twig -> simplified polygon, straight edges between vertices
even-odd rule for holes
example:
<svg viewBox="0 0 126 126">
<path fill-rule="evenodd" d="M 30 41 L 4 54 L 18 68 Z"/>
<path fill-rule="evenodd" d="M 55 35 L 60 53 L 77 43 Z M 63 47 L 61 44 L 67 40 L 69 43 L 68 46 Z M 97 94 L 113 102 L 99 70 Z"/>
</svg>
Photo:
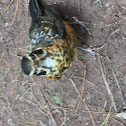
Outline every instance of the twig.
<svg viewBox="0 0 126 126">
<path fill-rule="evenodd" d="M 100 47 L 96 48 L 95 47 L 95 51 L 98 51 L 105 47 L 107 44 L 106 42 L 105 44 Z"/>
<path fill-rule="evenodd" d="M 17 13 L 19 6 L 19 4 L 20 0 L 17 0 L 16 9 L 15 10 L 15 14 L 13 19 L 12 22 L 7 30 L 8 31 L 9 31 L 13 24 L 16 18 Z"/>
<path fill-rule="evenodd" d="M 86 108 L 90 116 L 93 126 L 96 126 L 92 115 L 87 105 L 84 100 L 83 98 L 82 101 Z M 70 78 L 70 80 L 75 89 L 81 99 L 81 95 L 78 90 L 73 80 Z"/>
<path fill-rule="evenodd" d="M 118 126 L 124 126 L 124 124 L 120 121 L 116 119 L 113 117 L 111 118 L 114 119 L 117 123 L 121 124 Z"/>
<path fill-rule="evenodd" d="M 67 121 L 66 116 L 66 110 L 64 110 L 64 119 L 61 125 L 61 126 L 65 125 L 66 119 Z"/>
<path fill-rule="evenodd" d="M 111 36 L 120 30 L 121 29 L 118 29 L 114 31 L 108 36 L 107 40 L 109 40 Z"/>
<path fill-rule="evenodd" d="M 112 68 L 112 73 L 115 80 L 116 84 L 118 88 L 123 101 L 123 104 L 125 104 L 122 92 L 119 84 L 117 78 L 113 69 Z M 108 56 L 107 57 L 107 58 L 110 62 L 112 65 L 112 62 Z"/>
<path fill-rule="evenodd" d="M 2 56 L 0 58 L 0 64 L 3 58 L 5 53 L 2 53 Z"/>
<path fill-rule="evenodd" d="M 111 105 L 109 112 L 106 117 L 102 124 L 100 125 L 102 126 L 106 126 L 109 118 L 110 117 L 111 109 L 112 111 L 112 107 Z"/>
<path fill-rule="evenodd" d="M 115 74 L 113 70 L 112 69 L 112 73 L 115 80 L 116 84 L 117 85 L 121 96 L 123 101 L 123 104 L 125 104 L 122 92 L 119 84 Z"/>
<path fill-rule="evenodd" d="M 44 109 L 48 106 L 44 105 L 42 105 L 35 96 L 34 93 L 33 88 L 32 86 L 31 91 L 33 95 L 33 97 L 40 107 L 42 107 L 42 109 Z"/>
<path fill-rule="evenodd" d="M 46 103 L 47 103 L 47 107 L 51 118 L 55 126 L 59 126 L 58 125 L 53 116 L 51 112 L 51 109 L 49 105 L 48 104 L 48 100 L 45 94 L 44 95 L 44 91 L 40 88 L 40 90 L 42 93 Z"/>
<path fill-rule="evenodd" d="M 25 0 L 26 9 L 27 13 L 28 13 L 28 12 L 29 0 Z"/>
<path fill-rule="evenodd" d="M 80 104 L 83 98 L 84 91 L 85 81 L 86 71 L 85 69 L 83 80 L 83 84 L 81 93 L 81 97 L 79 101 L 75 110 L 75 116 L 77 114 Z"/>
<path fill-rule="evenodd" d="M 45 92 L 41 89 L 40 85 L 39 87 L 45 101 L 46 104 L 47 102 L 46 106 L 47 104 L 47 108 L 50 116 L 55 126 L 59 126 L 58 125 L 53 116 L 51 112 L 51 109 L 49 105 L 48 104 L 49 100 L 48 102 L 48 99 L 44 93 Z M 36 84 L 35 80 L 31 77 L 32 82 Z"/>
<path fill-rule="evenodd" d="M 14 0 L 11 0 L 8 5 L 4 12 L 3 11 L 2 17 L 4 15 L 9 8 L 12 3 Z"/>
<path fill-rule="evenodd" d="M 41 125 L 42 124 L 32 122 L 28 122 L 20 121 L 20 125 L 25 126 L 47 126 L 45 124 Z"/>
<path fill-rule="evenodd" d="M 32 89 L 33 86 L 36 86 L 34 85 L 32 85 L 32 86 L 27 89 L 20 98 L 20 99 L 24 97 L 24 96 L 28 91 Z"/>
<path fill-rule="evenodd" d="M 106 100 L 103 107 L 104 107 L 103 112 L 105 112 L 105 107 L 106 109 L 107 103 L 109 101 Z"/>
<path fill-rule="evenodd" d="M 73 80 L 70 78 L 70 80 L 77 93 L 80 95 L 80 94 Z"/>
<path fill-rule="evenodd" d="M 100 64 L 100 68 L 102 75 L 103 80 L 105 84 L 107 91 L 111 100 L 115 110 L 117 113 L 117 110 L 115 102 L 112 94 L 107 81 L 105 76 L 101 62 L 101 60 L 100 56 L 98 56 L 99 64 Z"/>
<path fill-rule="evenodd" d="M 100 90 L 104 90 L 102 89 L 95 84 L 91 82 L 86 79 L 82 78 L 84 77 L 76 76 L 74 74 L 74 76 L 84 80 L 88 83 L 100 89 Z"/>
<path fill-rule="evenodd" d="M 15 56 L 17 58 L 22 59 L 23 56 L 15 55 L 17 54 L 10 53 L 10 55 Z"/>
<path fill-rule="evenodd" d="M 17 48 L 23 52 L 29 53 L 29 50 L 21 48 Z"/>
<path fill-rule="evenodd" d="M 31 101 L 27 99 L 23 99 L 25 98 L 22 99 L 36 107 L 39 111 L 47 117 L 49 117 L 48 114 L 47 114 L 38 107 L 37 104 L 36 104 Z M 20 100 L 21 100 L 21 99 L 20 98 Z"/>
</svg>

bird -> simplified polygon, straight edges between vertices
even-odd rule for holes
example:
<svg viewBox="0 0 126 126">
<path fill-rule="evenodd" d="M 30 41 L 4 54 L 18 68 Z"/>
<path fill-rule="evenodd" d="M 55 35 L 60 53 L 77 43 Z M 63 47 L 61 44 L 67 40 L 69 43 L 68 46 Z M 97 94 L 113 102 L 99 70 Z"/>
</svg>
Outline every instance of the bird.
<svg viewBox="0 0 126 126">
<path fill-rule="evenodd" d="M 31 25 L 29 29 L 29 54 L 24 56 L 23 57 L 21 63 L 22 70 L 26 75 L 30 76 L 37 75 L 44 76 L 49 79 L 52 80 L 59 80 L 62 76 L 64 72 L 68 70 L 69 67 L 71 67 L 77 55 L 77 51 L 76 46 L 78 39 L 77 41 L 77 36 L 75 31 L 74 30 L 67 22 L 63 20 L 60 14 L 56 8 L 52 5 L 49 5 L 45 7 L 41 7 L 38 1 L 39 0 L 30 0 L 29 3 L 29 10 L 31 18 Z"/>
</svg>

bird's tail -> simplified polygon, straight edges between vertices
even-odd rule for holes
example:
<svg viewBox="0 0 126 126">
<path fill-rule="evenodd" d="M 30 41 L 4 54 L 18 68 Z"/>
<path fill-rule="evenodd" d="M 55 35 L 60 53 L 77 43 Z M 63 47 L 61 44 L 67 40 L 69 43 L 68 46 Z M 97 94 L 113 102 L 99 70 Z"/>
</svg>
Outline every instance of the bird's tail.
<svg viewBox="0 0 126 126">
<path fill-rule="evenodd" d="M 41 12 L 38 2 L 38 0 L 30 0 L 29 3 L 29 8 L 30 14 L 32 18 L 32 20 L 34 20 L 39 16 L 41 16 Z"/>
<path fill-rule="evenodd" d="M 57 9 L 55 8 L 51 5 L 50 5 L 45 8 L 41 7 L 41 3 L 39 7 L 39 1 L 37 0 L 30 0 L 29 4 L 29 8 L 30 14 L 32 18 L 32 22 L 33 21 L 38 17 L 41 16 L 46 16 L 50 18 L 50 21 L 51 19 L 54 23 L 55 21 L 55 23 L 58 28 L 59 35 L 60 33 L 63 38 L 64 38 L 65 33 L 65 29 L 62 18 L 61 17 Z"/>
<path fill-rule="evenodd" d="M 48 16 L 52 18 L 58 18 L 59 20 L 63 20 L 62 19 L 59 13 L 56 8 L 55 8 L 51 5 L 50 5 L 45 8 L 41 7 L 41 4 L 39 7 L 39 3 L 40 4 L 38 0 L 30 0 L 29 3 L 29 8 L 30 14 L 33 20 L 40 16 Z"/>
</svg>

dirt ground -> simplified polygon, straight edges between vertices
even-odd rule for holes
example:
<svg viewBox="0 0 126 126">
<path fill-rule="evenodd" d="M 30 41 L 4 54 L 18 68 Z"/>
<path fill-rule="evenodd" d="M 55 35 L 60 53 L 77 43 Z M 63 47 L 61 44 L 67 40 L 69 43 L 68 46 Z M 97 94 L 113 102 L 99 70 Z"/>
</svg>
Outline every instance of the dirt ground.
<svg viewBox="0 0 126 126">
<path fill-rule="evenodd" d="M 125 116 L 126 104 L 126 0 L 41 0 L 43 5 L 54 4 L 61 14 L 64 20 L 70 22 L 75 22 L 71 17 L 76 17 L 82 25 L 72 24 L 72 26 L 77 32 L 79 40 L 78 45 L 82 48 L 89 49 L 93 53 L 86 52 L 79 48 L 78 49 L 78 56 L 72 67 L 64 74 L 60 80 L 54 81 L 49 80 L 44 77 L 28 77 L 22 73 L 20 63 L 23 55 L 27 54 L 28 46 L 28 34 L 30 23 L 30 18 L 28 8 L 28 0 L 0 0 L 0 126 L 126 126 Z"/>
</svg>

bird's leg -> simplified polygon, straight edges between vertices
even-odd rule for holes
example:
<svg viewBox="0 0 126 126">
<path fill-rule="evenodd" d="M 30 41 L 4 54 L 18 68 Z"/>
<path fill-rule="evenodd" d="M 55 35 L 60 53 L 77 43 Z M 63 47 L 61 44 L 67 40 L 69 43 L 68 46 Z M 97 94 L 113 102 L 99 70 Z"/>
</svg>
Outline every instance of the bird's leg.
<svg viewBox="0 0 126 126">
<path fill-rule="evenodd" d="M 76 17 L 72 17 L 72 20 L 73 18 L 74 22 L 67 22 L 70 24 L 77 24 L 81 25 L 82 31 L 84 34 L 84 28 L 85 28 L 89 35 L 93 37 L 92 33 L 90 32 L 86 25 L 89 25 L 90 23 L 79 21 Z"/>
<path fill-rule="evenodd" d="M 95 48 L 91 47 L 87 48 L 86 49 L 78 46 L 76 47 L 78 48 L 85 51 L 90 53 L 94 56 L 99 56 L 97 55 L 103 56 L 103 55 L 99 53 L 99 50 L 106 46 L 106 44 L 105 44 L 100 47 Z"/>
</svg>

